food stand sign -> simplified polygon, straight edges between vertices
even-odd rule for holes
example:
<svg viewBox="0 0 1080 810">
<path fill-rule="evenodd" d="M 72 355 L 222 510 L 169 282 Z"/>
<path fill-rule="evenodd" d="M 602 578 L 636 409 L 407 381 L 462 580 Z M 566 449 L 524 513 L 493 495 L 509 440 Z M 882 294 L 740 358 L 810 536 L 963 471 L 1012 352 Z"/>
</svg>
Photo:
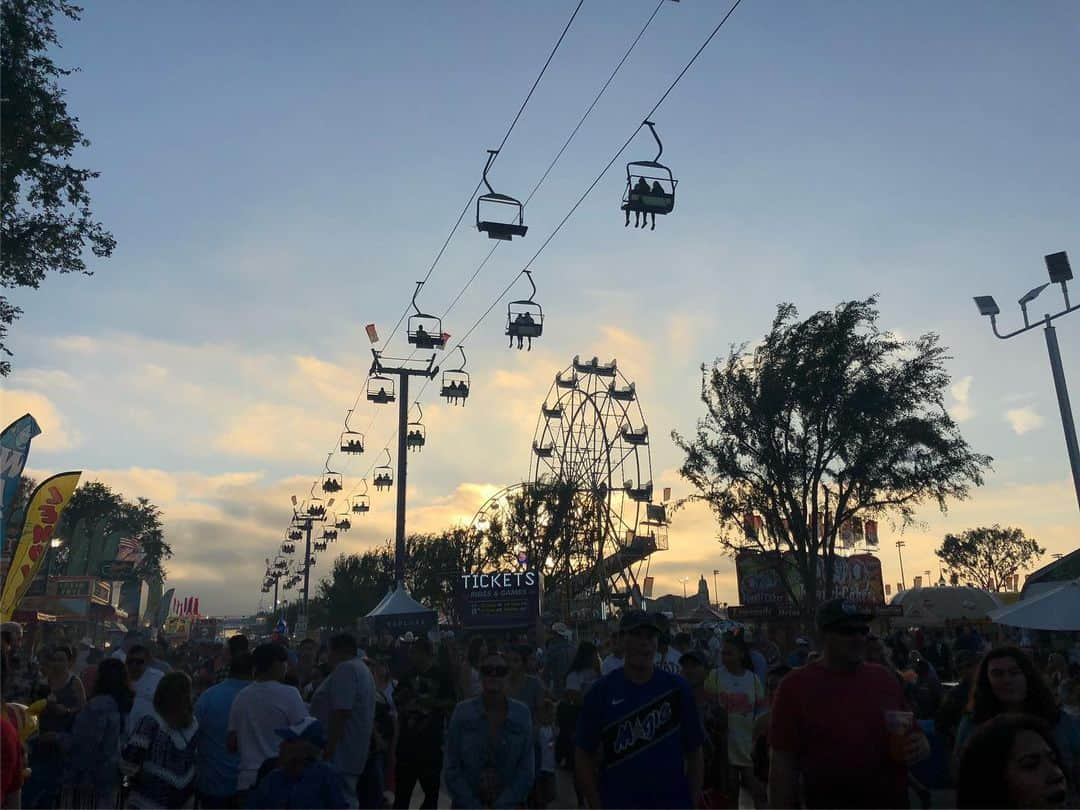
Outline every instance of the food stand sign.
<svg viewBox="0 0 1080 810">
<path fill-rule="evenodd" d="M 744 552 L 736 558 L 736 569 L 741 606 L 782 605 L 791 603 L 791 599 L 780 577 L 781 566 L 785 567 L 787 580 L 798 601 L 802 601 L 805 589 L 790 553 L 781 556 L 774 553 Z M 833 597 L 842 597 L 864 604 L 880 605 L 884 603 L 884 588 L 880 560 L 870 553 L 833 557 Z M 824 586 L 824 561 L 819 558 L 817 576 L 819 588 Z M 819 593 L 819 601 L 825 596 Z"/>
<path fill-rule="evenodd" d="M 531 571 L 459 574 L 456 584 L 456 598 L 458 617 L 462 627 L 469 629 L 490 629 L 526 627 L 535 623 L 541 614 L 543 578 L 541 572 Z"/>
</svg>

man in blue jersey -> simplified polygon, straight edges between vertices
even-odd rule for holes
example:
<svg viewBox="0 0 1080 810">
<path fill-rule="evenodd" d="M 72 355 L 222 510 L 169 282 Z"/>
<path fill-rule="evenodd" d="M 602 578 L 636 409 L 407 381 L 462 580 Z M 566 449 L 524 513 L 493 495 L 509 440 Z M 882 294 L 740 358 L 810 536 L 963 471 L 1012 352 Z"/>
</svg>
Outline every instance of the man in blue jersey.
<svg viewBox="0 0 1080 810">
<path fill-rule="evenodd" d="M 639 610 L 630 610 L 622 618 L 619 629 L 625 642 L 624 666 L 600 678 L 586 694 L 577 727 L 575 769 L 587 807 L 667 808 L 695 806 L 701 791 L 704 771 L 702 726 L 689 684 L 681 677 L 655 667 L 659 631 L 653 616 Z"/>
</svg>

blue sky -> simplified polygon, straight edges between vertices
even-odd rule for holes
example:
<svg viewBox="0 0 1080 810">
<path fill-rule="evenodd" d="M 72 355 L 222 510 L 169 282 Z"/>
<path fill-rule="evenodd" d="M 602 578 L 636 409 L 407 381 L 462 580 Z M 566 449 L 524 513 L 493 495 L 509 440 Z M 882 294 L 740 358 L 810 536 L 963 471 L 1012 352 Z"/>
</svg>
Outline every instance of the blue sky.
<svg viewBox="0 0 1080 810">
<path fill-rule="evenodd" d="M 64 83 L 91 145 L 79 159 L 103 174 L 93 187 L 95 212 L 119 240 L 113 259 L 94 263 L 95 277 L 50 277 L 41 290 L 11 296 L 25 311 L 13 334 L 16 371 L 6 382 L 5 419 L 31 407 L 44 424 L 29 465 L 38 471 L 78 467 L 165 506 L 176 555 L 173 582 L 221 613 L 253 608 L 261 564 L 287 520 L 287 497 L 318 472 L 371 360 L 363 324 L 389 330 L 428 267 L 575 4 L 545 3 L 90 3 L 81 22 L 61 25 L 61 62 L 83 68 Z M 549 329 L 533 353 L 506 352 L 498 311 L 478 328 L 467 345 L 477 397 L 463 410 L 425 402 L 431 442 L 409 469 L 413 526 L 430 528 L 473 512 L 485 493 L 525 475 L 536 412 L 554 374 L 575 355 L 613 357 L 638 385 L 654 437 L 653 475 L 680 490 L 670 429 L 690 430 L 698 414 L 698 364 L 765 333 L 779 300 L 793 300 L 805 314 L 848 298 L 881 294 L 882 324 L 907 336 L 936 330 L 951 350 L 955 386 L 949 404 L 975 449 L 995 455 L 995 474 L 975 499 L 909 533 L 909 554 L 927 568 L 941 532 L 994 521 L 1020 524 L 1059 552 L 1074 548 L 1079 524 L 1042 340 L 1036 333 L 1004 344 L 993 339 L 969 297 L 989 292 L 1004 304 L 1045 279 L 1042 254 L 1065 249 L 1080 263 L 1080 222 L 1076 40 L 1080 9 L 1074 2 L 786 3 L 746 0 L 654 117 L 679 184 L 677 210 L 650 233 L 624 229 L 618 206 L 625 160 L 652 158 L 654 144 L 642 133 L 533 266 Z M 525 262 L 638 123 L 728 8 L 723 4 L 688 0 L 666 6 L 526 212 L 529 237 L 500 248 L 443 326 L 462 334 Z M 491 174 L 495 188 L 524 198 L 654 6 L 653 0 L 587 0 Z M 717 553 L 708 516 L 687 514 L 672 530 L 672 549 L 652 567 L 662 590 L 716 566 L 728 572 L 720 591 L 732 597 L 733 567 Z M 428 309 L 442 312 L 490 247 L 466 220 L 421 296 Z M 1059 334 L 1075 402 L 1080 396 L 1080 324 L 1063 321 Z M 388 496 L 379 515 L 338 545 L 345 551 L 365 548 L 390 533 Z M 364 404 L 356 419 L 381 446 L 393 415 Z M 345 464 L 352 481 L 368 467 Z"/>
</svg>

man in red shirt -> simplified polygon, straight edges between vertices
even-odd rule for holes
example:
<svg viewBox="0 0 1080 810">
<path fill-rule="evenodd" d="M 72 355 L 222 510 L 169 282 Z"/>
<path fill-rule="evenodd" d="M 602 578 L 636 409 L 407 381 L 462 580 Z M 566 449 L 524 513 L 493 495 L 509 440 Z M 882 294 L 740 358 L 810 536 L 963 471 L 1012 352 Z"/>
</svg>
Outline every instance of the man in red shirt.
<svg viewBox="0 0 1080 810">
<path fill-rule="evenodd" d="M 906 766 L 929 755 L 929 742 L 915 724 L 891 754 L 885 713 L 909 710 L 896 677 L 884 667 L 863 661 L 871 614 L 863 607 L 843 599 L 832 599 L 819 606 L 817 624 L 822 637 L 822 658 L 794 671 L 782 680 L 772 706 L 769 733 L 770 749 L 769 801 L 772 808 L 808 807 L 859 808 L 885 808 L 908 807 Z"/>
</svg>

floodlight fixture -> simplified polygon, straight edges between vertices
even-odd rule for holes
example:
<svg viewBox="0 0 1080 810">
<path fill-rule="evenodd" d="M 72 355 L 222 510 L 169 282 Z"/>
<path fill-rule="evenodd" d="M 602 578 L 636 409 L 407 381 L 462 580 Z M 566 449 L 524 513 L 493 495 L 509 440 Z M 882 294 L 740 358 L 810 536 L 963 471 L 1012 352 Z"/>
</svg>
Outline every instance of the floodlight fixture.
<svg viewBox="0 0 1080 810">
<path fill-rule="evenodd" d="M 1047 282 L 1030 290 L 1017 301 L 1023 307 L 1028 303 L 1036 299 L 1047 286 L 1051 283 Z"/>
<path fill-rule="evenodd" d="M 1052 283 L 1063 283 L 1073 279 L 1073 275 L 1066 251 L 1056 253 L 1047 255 L 1044 258 L 1046 264 L 1050 279 Z"/>
<path fill-rule="evenodd" d="M 1000 309 L 992 296 L 975 296 L 974 300 L 978 308 L 981 315 L 993 317 L 1000 313 Z"/>
</svg>

